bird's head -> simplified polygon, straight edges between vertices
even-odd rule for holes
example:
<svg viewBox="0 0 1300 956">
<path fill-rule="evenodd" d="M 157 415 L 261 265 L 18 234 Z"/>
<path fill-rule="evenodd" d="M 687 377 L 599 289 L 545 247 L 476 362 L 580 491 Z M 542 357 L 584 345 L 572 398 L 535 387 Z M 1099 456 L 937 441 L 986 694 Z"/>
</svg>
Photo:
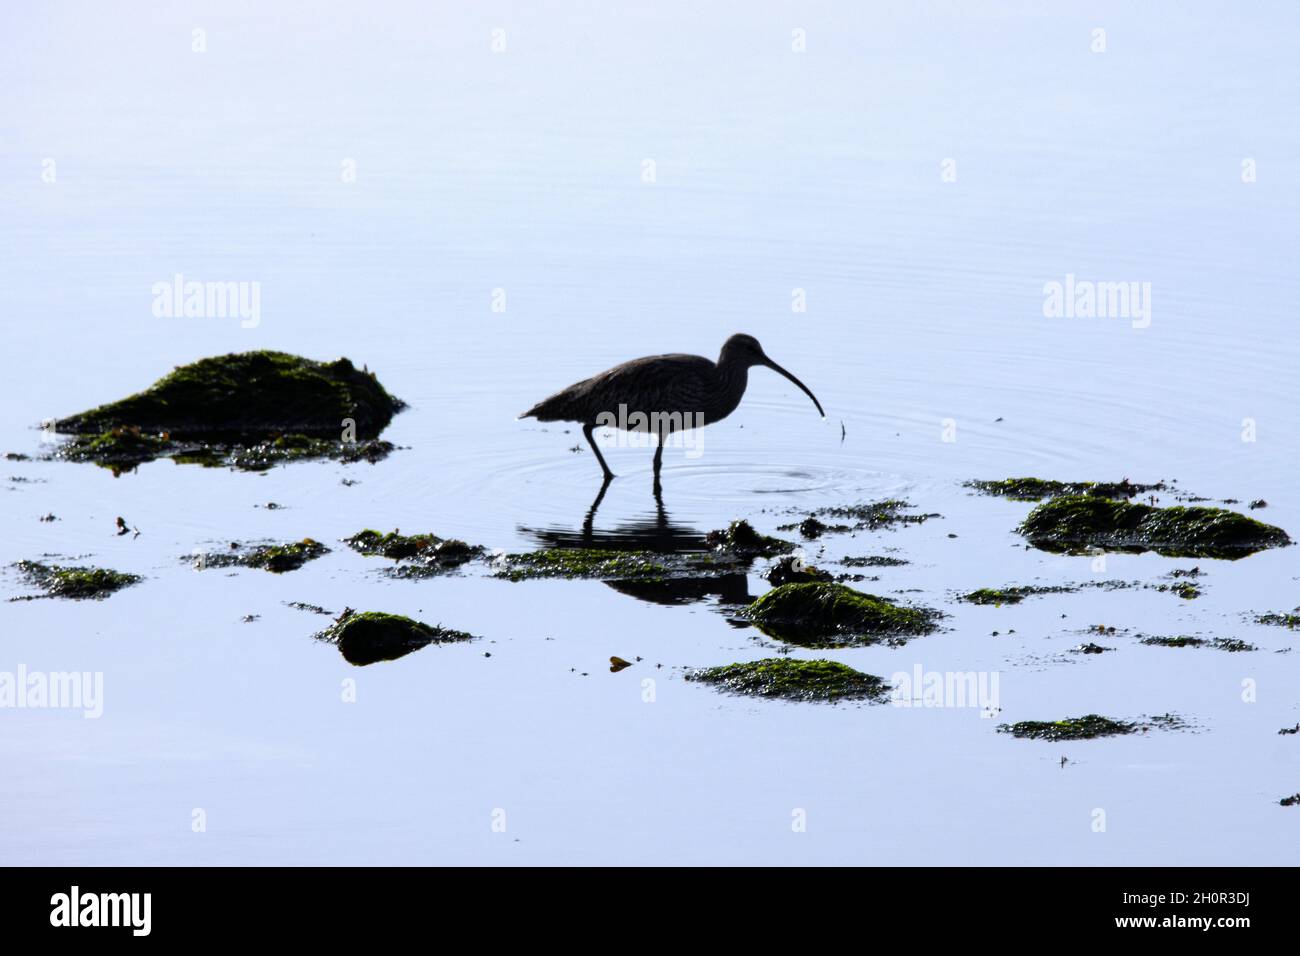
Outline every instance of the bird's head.
<svg viewBox="0 0 1300 956">
<path fill-rule="evenodd" d="M 772 369 L 789 380 L 809 396 L 824 419 L 825 414 L 817 398 L 799 379 L 768 357 L 756 338 L 748 334 L 738 333 L 731 336 L 724 342 L 719 361 L 719 365 L 729 364 L 744 367 L 762 366 Z"/>
</svg>

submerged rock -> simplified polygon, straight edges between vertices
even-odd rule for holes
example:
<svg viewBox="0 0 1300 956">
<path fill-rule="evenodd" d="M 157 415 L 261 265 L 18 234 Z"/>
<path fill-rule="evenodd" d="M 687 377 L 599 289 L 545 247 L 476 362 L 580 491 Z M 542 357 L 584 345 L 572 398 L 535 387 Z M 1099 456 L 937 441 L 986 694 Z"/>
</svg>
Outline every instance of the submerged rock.
<svg viewBox="0 0 1300 956">
<path fill-rule="evenodd" d="M 800 701 L 830 701 L 852 699 L 880 700 L 888 691 L 888 683 L 879 677 L 861 672 L 836 662 L 825 660 L 801 660 L 779 657 L 696 670 L 687 674 L 685 679 L 714 685 L 728 692 L 744 695 Z"/>
<path fill-rule="evenodd" d="M 431 626 L 404 616 L 379 612 L 353 612 L 348 610 L 330 627 L 316 635 L 317 639 L 335 644 L 344 658 L 353 665 L 362 666 L 378 662 L 397 659 L 431 644 L 441 644 L 473 640 L 474 636 L 465 632 Z"/>
<path fill-rule="evenodd" d="M 433 575 L 456 568 L 483 555 L 485 551 L 484 547 L 471 545 L 457 539 L 444 539 L 430 533 L 402 535 L 396 530 L 387 534 L 368 529 L 343 540 L 353 549 L 366 556 L 383 556 L 403 563 L 392 573 L 404 577 L 419 577 Z"/>
<path fill-rule="evenodd" d="M 1228 510 L 1209 507 L 1158 507 L 1089 495 L 1066 495 L 1050 499 L 1034 508 L 1017 530 L 1034 546 L 1047 551 L 1070 552 L 1091 548 L 1138 552 L 1150 550 L 1167 556 L 1192 557 L 1239 558 L 1259 550 L 1291 544 L 1289 536 L 1281 529 Z"/>
<path fill-rule="evenodd" d="M 279 352 L 259 351 L 207 358 L 175 369 L 142 393 L 55 421 L 56 431 L 76 436 L 57 453 L 67 460 L 95 462 L 118 471 L 165 456 L 183 462 L 263 470 L 281 462 L 326 457 L 346 461 L 377 460 L 388 454 L 394 446 L 375 439 L 404 405 L 385 390 L 373 373 L 355 368 L 347 358 L 325 363 Z"/>
<path fill-rule="evenodd" d="M 90 567 L 49 565 L 34 561 L 24 560 L 15 565 L 20 574 L 47 596 L 77 599 L 102 599 L 115 592 L 142 580 L 141 576 L 107 569 Z"/>
<path fill-rule="evenodd" d="M 739 557 L 773 556 L 794 551 L 796 546 L 792 542 L 758 533 L 748 522 L 742 519 L 734 521 L 725 529 L 711 531 L 706 537 L 706 543 L 717 551 Z"/>
<path fill-rule="evenodd" d="M 969 481 L 966 485 L 984 494 L 1008 498 L 1013 500 L 1036 501 L 1057 496 L 1084 494 L 1101 497 L 1120 499 L 1129 499 L 1137 495 L 1166 490 L 1167 486 L 1162 482 L 1151 484 L 1130 483 L 1127 478 L 1117 482 L 1066 482 L 1028 477 L 988 481 L 984 480 Z"/>
<path fill-rule="evenodd" d="M 308 562 L 328 553 L 330 549 L 311 538 L 305 538 L 300 541 L 273 545 L 244 546 L 234 541 L 228 551 L 193 555 L 182 558 L 199 569 L 238 566 L 262 569 L 275 573 L 282 573 L 298 569 Z"/>
<path fill-rule="evenodd" d="M 934 630 L 938 612 L 920 608 L 900 606 L 886 599 L 857 591 L 838 583 L 792 583 L 781 585 L 763 595 L 745 610 L 744 616 L 770 635 L 787 642 L 818 647 L 838 647 L 881 642 L 902 643 L 910 636 L 929 633 Z"/>
<path fill-rule="evenodd" d="M 1095 714 L 1049 722 L 1039 721 L 1023 721 L 1012 724 L 999 725 L 998 732 L 1007 733 L 1019 738 L 1054 741 L 1082 740 L 1144 732 L 1154 728 L 1176 729 L 1183 726 L 1181 719 L 1169 714 L 1151 718 L 1144 721 L 1130 721 L 1116 720 Z"/>
</svg>

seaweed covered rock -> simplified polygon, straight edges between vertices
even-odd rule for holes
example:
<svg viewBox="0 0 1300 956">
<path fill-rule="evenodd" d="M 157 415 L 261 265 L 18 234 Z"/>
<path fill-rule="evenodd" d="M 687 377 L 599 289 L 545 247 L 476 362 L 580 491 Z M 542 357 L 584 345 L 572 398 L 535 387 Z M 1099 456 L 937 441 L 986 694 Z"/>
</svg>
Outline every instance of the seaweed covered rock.
<svg viewBox="0 0 1300 956">
<path fill-rule="evenodd" d="M 1116 720 L 1095 714 L 1089 714 L 1081 717 L 1054 721 L 1023 721 L 1012 724 L 1000 724 L 996 730 L 1019 738 L 1052 741 L 1080 740 L 1145 732 L 1154 728 L 1177 729 L 1183 726 L 1183 722 L 1175 716 L 1168 714 L 1141 721 Z"/>
<path fill-rule="evenodd" d="M 316 635 L 318 639 L 335 644 L 344 658 L 353 665 L 362 666 L 378 662 L 397 659 L 431 644 L 443 644 L 473 640 L 474 636 L 465 632 L 431 626 L 404 616 L 379 612 L 354 612 L 348 609 L 330 627 Z"/>
<path fill-rule="evenodd" d="M 41 590 L 45 596 L 78 599 L 102 599 L 115 592 L 143 580 L 138 575 L 106 569 L 91 567 L 50 565 L 25 559 L 15 565 L 20 574 L 31 584 Z"/>
<path fill-rule="evenodd" d="M 809 512 L 803 521 L 779 526 L 779 530 L 799 530 L 805 537 L 814 538 L 826 534 L 890 528 L 900 525 L 920 524 L 932 518 L 941 517 L 936 513 L 921 514 L 905 512 L 913 507 L 909 502 L 899 499 L 888 499 L 879 501 L 852 505 L 822 507 Z M 829 524 L 823 522 L 823 518 L 834 519 L 837 523 Z"/>
<path fill-rule="evenodd" d="M 228 464 L 260 471 L 274 464 L 301 459 L 329 457 L 346 461 L 377 460 L 393 449 L 376 438 L 404 405 L 385 390 L 374 374 L 342 358 L 326 363 L 279 352 L 258 351 L 207 358 L 175 369 L 146 390 L 126 398 L 55 421 L 56 431 L 76 436 L 60 452 L 60 457 L 122 469 L 161 457 L 205 464 Z"/>
<path fill-rule="evenodd" d="M 792 542 L 758 533 L 748 522 L 742 519 L 734 521 L 725 529 L 711 531 L 706 539 L 708 545 L 718 551 L 739 557 L 771 556 L 788 553 L 795 550 L 795 546 Z"/>
<path fill-rule="evenodd" d="M 346 539 L 345 543 L 363 555 L 384 557 L 403 563 L 394 573 L 404 577 L 428 576 L 456 568 L 483 555 L 486 549 L 455 539 L 445 539 L 430 533 L 403 535 L 397 530 L 384 534 L 368 528 Z"/>
<path fill-rule="evenodd" d="M 996 480 L 978 480 L 967 482 L 967 486 L 973 488 L 983 494 L 1024 501 L 1039 501 L 1043 499 L 1065 495 L 1087 494 L 1092 496 L 1122 499 L 1130 499 L 1138 495 L 1166 490 L 1167 486 L 1162 482 L 1151 484 L 1132 483 L 1126 478 L 1118 482 L 1067 482 L 1027 477 Z"/>
<path fill-rule="evenodd" d="M 882 678 L 861 672 L 836 662 L 825 660 L 799 660 L 786 657 L 779 657 L 702 669 L 687 673 L 687 679 L 713 685 L 734 694 L 799 701 L 830 701 L 856 699 L 881 700 L 888 691 L 888 684 Z"/>
<path fill-rule="evenodd" d="M 328 437 L 339 435 L 344 418 L 354 421 L 358 438 L 374 437 L 385 428 L 402 404 L 386 392 L 373 373 L 356 369 L 346 357 L 324 363 L 280 352 L 258 351 L 207 358 L 175 369 L 143 392 L 57 421 L 56 430 L 62 433 L 99 433 L 128 426 L 148 432 L 167 433 L 173 438 L 210 438 L 243 439 L 278 433 Z"/>
<path fill-rule="evenodd" d="M 1033 509 L 1017 530 L 1034 546 L 1047 551 L 1069 552 L 1092 548 L 1138 552 L 1150 550 L 1168 556 L 1236 559 L 1263 549 L 1291 544 L 1286 531 L 1230 510 L 1208 507 L 1159 507 L 1090 495 L 1063 495 L 1041 503 Z"/>
<path fill-rule="evenodd" d="M 201 553 L 183 558 L 198 569 L 240 566 L 261 569 L 277 574 L 298 569 L 308 562 L 329 553 L 329 549 L 315 539 L 305 538 L 296 542 L 248 546 L 233 541 L 228 550 L 219 552 Z"/>
<path fill-rule="evenodd" d="M 909 637 L 933 632 L 938 613 L 927 609 L 901 606 L 883 598 L 857 591 L 838 583 L 785 583 L 764 594 L 745 610 L 744 616 L 759 626 L 764 632 L 787 642 L 818 647 L 838 647 L 881 642 L 902 643 Z"/>
</svg>

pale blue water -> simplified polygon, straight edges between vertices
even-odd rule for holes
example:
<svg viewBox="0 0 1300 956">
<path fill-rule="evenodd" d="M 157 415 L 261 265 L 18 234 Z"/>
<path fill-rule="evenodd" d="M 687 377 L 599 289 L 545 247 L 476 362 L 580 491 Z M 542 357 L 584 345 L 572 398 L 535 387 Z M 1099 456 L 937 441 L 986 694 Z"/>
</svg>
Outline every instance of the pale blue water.
<svg viewBox="0 0 1300 956">
<path fill-rule="evenodd" d="M 1262 516 L 1296 534 L 1298 183 L 1296 12 L 1287 4 L 819 4 L 658 4 L 634 13 L 593 4 L 175 4 L 131 15 L 95 3 L 0 11 L 0 304 L 10 359 L 0 410 L 2 450 L 41 452 L 38 422 L 126 394 L 200 356 L 263 347 L 364 362 L 411 405 L 386 435 L 404 448 L 377 467 L 307 464 L 258 476 L 155 463 L 118 479 L 92 466 L 8 461 L 0 504 L 0 562 L 53 553 L 146 575 L 146 582 L 100 603 L 0 603 L 0 669 L 103 671 L 105 716 L 0 710 L 0 860 L 13 863 L 468 862 L 1290 863 L 1299 817 L 1276 802 L 1300 788 L 1300 739 L 1276 734 L 1300 719 L 1294 634 L 1251 621 L 1298 604 L 1295 549 L 1211 563 L 1197 602 L 1147 590 L 1085 591 L 997 609 L 953 603 L 971 587 L 1095 580 L 1089 561 L 1024 551 L 1012 530 L 1028 506 L 968 496 L 970 477 L 1166 478 L 1209 498 L 1268 499 Z M 739 411 L 703 432 L 701 456 L 666 455 L 665 505 L 675 524 L 702 532 L 743 516 L 770 532 L 789 510 L 900 495 L 944 517 L 915 528 L 823 540 L 827 557 L 891 551 L 912 561 L 860 586 L 945 609 L 946 630 L 905 646 L 823 653 L 883 677 L 908 669 L 1000 671 L 1003 712 L 791 705 L 729 699 L 681 680 L 681 668 L 764 656 L 775 649 L 727 623 L 713 603 L 655 606 L 595 582 L 391 581 L 345 547 L 291 575 L 189 570 L 177 557 L 228 540 L 311 536 L 330 543 L 363 527 L 427 530 L 505 549 L 532 545 L 525 528 L 577 528 L 598 489 L 598 469 L 576 433 L 513 418 L 553 390 L 626 358 L 672 350 L 712 355 L 731 332 L 748 331 L 819 395 L 827 421 L 789 383 L 758 369 Z M 309 637 L 325 619 L 283 606 L 290 600 L 400 612 L 480 634 L 484 640 L 358 669 Z M 1124 717 L 1179 711 L 1197 730 L 1061 747 L 996 735 L 996 722 L 1095 712 Z M 150 288 L 179 272 L 195 280 L 261 282 L 261 320 L 155 318 Z M 1043 317 L 1043 284 L 1066 277 L 1152 283 L 1151 321 Z M 1129 635 L 1098 657 L 1065 654 L 1089 624 L 1252 640 L 1255 654 L 1142 647 Z M 652 517 L 649 449 L 612 449 L 615 482 L 595 519 L 598 531 Z M 1153 584 L 1186 561 L 1119 556 L 1101 576 Z M 609 655 L 646 660 L 610 675 Z M 345 678 L 358 681 L 356 704 L 339 702 Z M 190 832 L 193 808 L 207 811 L 207 833 Z M 143 534 L 114 537 L 119 513 Z M 1096 27 L 1106 29 L 1106 53 L 1089 52 Z"/>
</svg>

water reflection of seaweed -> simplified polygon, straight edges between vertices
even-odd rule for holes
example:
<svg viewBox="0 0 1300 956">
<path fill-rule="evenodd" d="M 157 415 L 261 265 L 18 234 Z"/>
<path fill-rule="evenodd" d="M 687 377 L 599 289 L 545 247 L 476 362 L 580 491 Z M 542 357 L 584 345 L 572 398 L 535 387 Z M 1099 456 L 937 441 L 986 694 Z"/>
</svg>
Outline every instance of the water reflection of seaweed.
<svg viewBox="0 0 1300 956">
<path fill-rule="evenodd" d="M 580 528 L 572 529 L 553 526 L 541 529 L 522 527 L 518 528 L 545 548 L 595 548 L 613 551 L 635 551 L 669 555 L 705 554 L 710 550 L 705 533 L 684 525 L 674 523 L 665 508 L 661 491 L 655 490 L 655 513 L 609 529 L 595 529 L 595 518 L 609 485 L 606 481 L 588 510 Z M 650 603 L 672 605 L 691 603 L 713 597 L 723 604 L 747 604 L 753 599 L 749 592 L 747 574 L 742 570 L 703 574 L 683 573 L 669 575 L 657 580 L 605 580 L 605 584 L 618 592 Z"/>
</svg>

